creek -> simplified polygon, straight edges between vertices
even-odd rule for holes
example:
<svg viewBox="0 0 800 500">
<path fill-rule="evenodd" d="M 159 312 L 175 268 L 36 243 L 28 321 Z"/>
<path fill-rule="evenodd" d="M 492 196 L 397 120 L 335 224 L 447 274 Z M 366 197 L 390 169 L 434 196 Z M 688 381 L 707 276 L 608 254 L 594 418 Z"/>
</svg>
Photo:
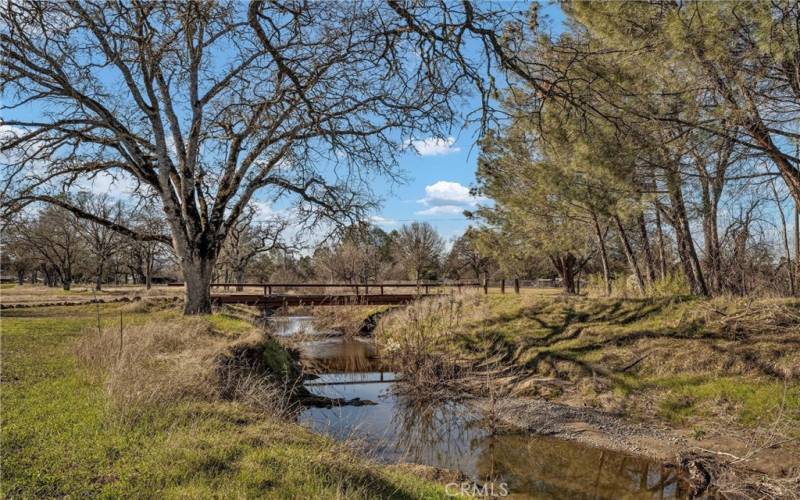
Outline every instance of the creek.
<svg viewBox="0 0 800 500">
<path fill-rule="evenodd" d="M 331 332 L 314 332 L 311 317 L 273 317 L 269 321 L 273 334 L 286 340 L 299 349 L 304 370 L 317 376 L 305 382 L 308 390 L 320 396 L 359 402 L 324 408 L 306 408 L 298 419 L 315 431 L 329 435 L 336 439 L 354 442 L 370 456 L 379 461 L 391 463 L 409 462 L 460 471 L 478 484 L 505 485 L 493 488 L 496 493 L 507 489 L 513 498 L 545 498 L 550 499 L 603 498 L 660 499 L 685 497 L 674 469 L 633 455 L 593 447 L 567 440 L 521 433 L 496 433 L 487 428 L 486 420 L 467 405 L 452 401 L 423 404 L 402 396 L 394 389 L 401 375 L 386 370 L 371 339 L 358 337 L 346 338 Z"/>
</svg>

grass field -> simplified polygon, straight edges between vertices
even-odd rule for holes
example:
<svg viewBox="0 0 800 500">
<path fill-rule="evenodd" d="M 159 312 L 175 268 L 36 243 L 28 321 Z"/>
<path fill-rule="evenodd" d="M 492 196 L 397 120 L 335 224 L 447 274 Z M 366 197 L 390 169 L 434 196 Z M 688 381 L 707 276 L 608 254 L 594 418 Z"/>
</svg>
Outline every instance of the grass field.
<svg viewBox="0 0 800 500">
<path fill-rule="evenodd" d="M 132 304 L 116 305 L 32 308 L 4 311 L 2 319 L 2 414 L 2 493 L 4 497 L 71 497 L 264 498 L 436 498 L 444 496 L 444 488 L 394 468 L 377 465 L 360 458 L 341 446 L 285 419 L 271 417 L 242 402 L 185 397 L 152 405 L 141 403 L 133 418 L 109 396 L 109 376 L 100 368 L 85 365 L 76 354 L 77 345 L 89 336 L 96 335 L 98 310 L 105 330 L 114 331 L 122 313 L 126 333 L 142 332 L 154 325 L 168 325 L 177 332 L 186 326 L 175 310 L 152 310 Z M 251 330 L 247 323 L 217 314 L 207 318 L 209 335 L 235 335 Z M 159 366 L 172 361 L 166 356 Z"/>
</svg>

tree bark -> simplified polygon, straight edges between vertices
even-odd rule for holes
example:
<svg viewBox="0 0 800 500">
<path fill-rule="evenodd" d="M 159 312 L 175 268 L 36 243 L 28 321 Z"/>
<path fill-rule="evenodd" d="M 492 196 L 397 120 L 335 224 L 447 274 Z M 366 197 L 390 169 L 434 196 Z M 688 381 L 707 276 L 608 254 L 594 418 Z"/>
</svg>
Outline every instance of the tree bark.
<svg viewBox="0 0 800 500">
<path fill-rule="evenodd" d="M 145 285 L 147 290 L 150 290 L 152 286 L 152 278 L 153 262 L 152 258 L 149 258 L 145 265 Z M 127 281 L 127 273 L 126 275 L 126 283 Z"/>
<path fill-rule="evenodd" d="M 800 202 L 795 201 L 794 220 L 794 233 L 795 255 L 795 283 L 800 283 Z"/>
<path fill-rule="evenodd" d="M 681 262 L 684 273 L 690 285 L 692 293 L 697 295 L 708 296 L 708 290 L 696 252 L 692 238 L 687 214 L 681 188 L 679 174 L 671 169 L 666 171 L 667 188 L 671 205 L 671 222 L 675 230 L 679 257 Z"/>
<path fill-rule="evenodd" d="M 659 266 L 660 278 L 663 279 L 667 276 L 667 271 L 665 241 L 661 219 L 660 210 L 656 205 L 655 210 L 656 226 L 659 255 Z"/>
<path fill-rule="evenodd" d="M 626 232 L 619 217 L 614 213 L 613 218 L 617 227 L 619 238 L 630 267 L 636 279 L 638 289 L 640 293 L 644 293 L 644 280 Z"/>
<path fill-rule="evenodd" d="M 237 284 L 236 291 L 242 291 L 243 287 L 242 285 L 245 280 L 246 271 L 244 265 L 241 265 L 236 268 L 235 272 Z"/>
<path fill-rule="evenodd" d="M 102 262 L 98 264 L 96 279 L 95 287 L 96 291 L 101 291 L 102 287 L 102 282 L 103 270 L 104 266 Z"/>
<path fill-rule="evenodd" d="M 185 300 L 183 313 L 186 315 L 192 315 L 211 314 L 211 303 L 210 286 L 212 278 L 215 259 L 195 257 L 183 259 L 182 264 L 182 268 L 185 286 Z"/>
<path fill-rule="evenodd" d="M 603 271 L 603 275 L 605 288 L 605 296 L 611 296 L 611 289 L 610 274 L 608 258 L 604 235 L 600 227 L 596 214 L 592 213 L 596 237 L 597 237 Z"/>
<path fill-rule="evenodd" d="M 652 252 L 643 211 L 638 214 L 637 221 L 642 242 L 642 246 L 645 258 L 645 263 L 647 271 L 648 282 L 652 284 L 656 279 L 656 275 L 654 259 Z"/>
<path fill-rule="evenodd" d="M 722 276 L 720 248 L 717 225 L 717 206 L 713 203 L 704 210 L 703 222 L 705 251 L 707 262 L 707 268 L 709 272 L 709 286 L 712 293 L 719 293 L 721 290 L 721 274 Z"/>
<path fill-rule="evenodd" d="M 565 254 L 551 255 L 550 259 L 561 279 L 564 292 L 568 294 L 575 294 L 576 290 L 575 285 L 575 265 L 577 261 L 574 255 L 570 253 Z"/>
<path fill-rule="evenodd" d="M 770 184 L 774 195 L 777 209 L 781 223 L 781 230 L 782 240 L 784 247 L 789 283 L 789 291 L 791 296 L 796 295 L 794 268 L 790 248 L 788 232 L 788 226 L 781 202 L 780 196 L 773 181 Z"/>
</svg>

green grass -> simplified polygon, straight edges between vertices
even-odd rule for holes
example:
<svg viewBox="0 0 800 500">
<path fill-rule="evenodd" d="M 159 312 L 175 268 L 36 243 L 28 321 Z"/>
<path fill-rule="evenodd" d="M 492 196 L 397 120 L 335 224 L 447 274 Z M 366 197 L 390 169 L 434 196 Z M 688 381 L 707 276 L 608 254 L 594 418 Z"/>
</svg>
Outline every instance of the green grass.
<svg viewBox="0 0 800 500">
<path fill-rule="evenodd" d="M 763 426 L 771 423 L 770 417 L 776 416 L 780 411 L 796 413 L 800 408 L 800 385 L 787 386 L 777 381 L 765 379 L 746 379 L 742 377 L 728 377 L 712 378 L 705 376 L 676 376 L 646 381 L 652 387 L 666 389 L 666 393 L 659 403 L 658 412 L 663 417 L 676 423 L 684 423 L 692 417 L 698 415 L 711 417 L 722 410 L 731 409 L 735 412 L 738 421 L 747 426 Z"/>
<path fill-rule="evenodd" d="M 800 429 L 800 372 L 798 368 L 800 337 L 800 300 L 765 300 L 748 303 L 731 299 L 704 300 L 687 297 L 664 297 L 652 299 L 610 299 L 555 296 L 528 292 L 521 294 L 493 294 L 461 297 L 457 324 L 432 317 L 423 306 L 417 306 L 418 313 L 402 317 L 420 317 L 418 325 L 386 318 L 382 332 L 386 337 L 427 328 L 430 336 L 443 332 L 456 356 L 482 360 L 488 356 L 499 357 L 524 376 L 530 375 L 563 378 L 573 383 L 574 390 L 566 392 L 564 397 L 582 396 L 584 403 L 626 412 L 633 417 L 652 415 L 678 425 L 692 425 L 708 417 L 728 416 L 744 427 L 760 427 L 779 417 Z M 614 399 L 598 396 L 608 392 Z"/>
<path fill-rule="evenodd" d="M 184 402 L 156 412 L 146 412 L 133 421 L 120 417 L 109 402 L 100 377 L 81 366 L 72 353 L 76 338 L 93 333 L 97 314 L 94 306 L 14 310 L 2 315 L 2 429 L 0 433 L 2 457 L 2 493 L 4 497 L 132 497 L 203 498 L 217 497 L 256 498 L 377 498 L 444 498 L 442 487 L 354 457 L 333 442 L 295 424 L 266 417 L 234 402 Z M 220 329 L 246 328 L 241 321 L 216 315 L 210 319 Z M 108 305 L 100 307 L 104 323 L 114 324 L 119 321 L 119 307 Z M 148 314 L 125 314 L 125 323 L 146 321 Z M 177 313 L 171 310 L 154 313 L 166 322 Z"/>
</svg>

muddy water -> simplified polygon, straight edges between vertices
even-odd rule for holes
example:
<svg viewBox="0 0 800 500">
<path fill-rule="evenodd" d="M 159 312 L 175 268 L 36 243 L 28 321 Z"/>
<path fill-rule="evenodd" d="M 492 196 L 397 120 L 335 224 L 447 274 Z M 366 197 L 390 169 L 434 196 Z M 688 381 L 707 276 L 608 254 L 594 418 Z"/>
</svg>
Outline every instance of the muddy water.
<svg viewBox="0 0 800 500">
<path fill-rule="evenodd" d="M 316 431 L 341 439 L 356 440 L 376 459 L 388 462 L 411 462 L 459 470 L 475 481 L 497 485 L 504 484 L 515 498 L 561 498 L 565 499 L 598 498 L 684 498 L 673 471 L 655 463 L 625 454 L 586 446 L 574 442 L 539 436 L 494 433 L 483 424 L 483 420 L 468 407 L 457 403 L 444 401 L 436 404 L 423 406 L 396 395 L 392 390 L 397 376 L 383 369 L 372 342 L 365 339 L 315 338 L 311 332 L 310 320 L 290 318 L 281 322 L 302 324 L 293 328 L 306 334 L 299 344 L 303 363 L 320 377 L 307 383 L 308 390 L 322 396 L 373 401 L 375 405 L 355 406 L 346 405 L 330 408 L 308 408 L 298 418 Z"/>
</svg>

